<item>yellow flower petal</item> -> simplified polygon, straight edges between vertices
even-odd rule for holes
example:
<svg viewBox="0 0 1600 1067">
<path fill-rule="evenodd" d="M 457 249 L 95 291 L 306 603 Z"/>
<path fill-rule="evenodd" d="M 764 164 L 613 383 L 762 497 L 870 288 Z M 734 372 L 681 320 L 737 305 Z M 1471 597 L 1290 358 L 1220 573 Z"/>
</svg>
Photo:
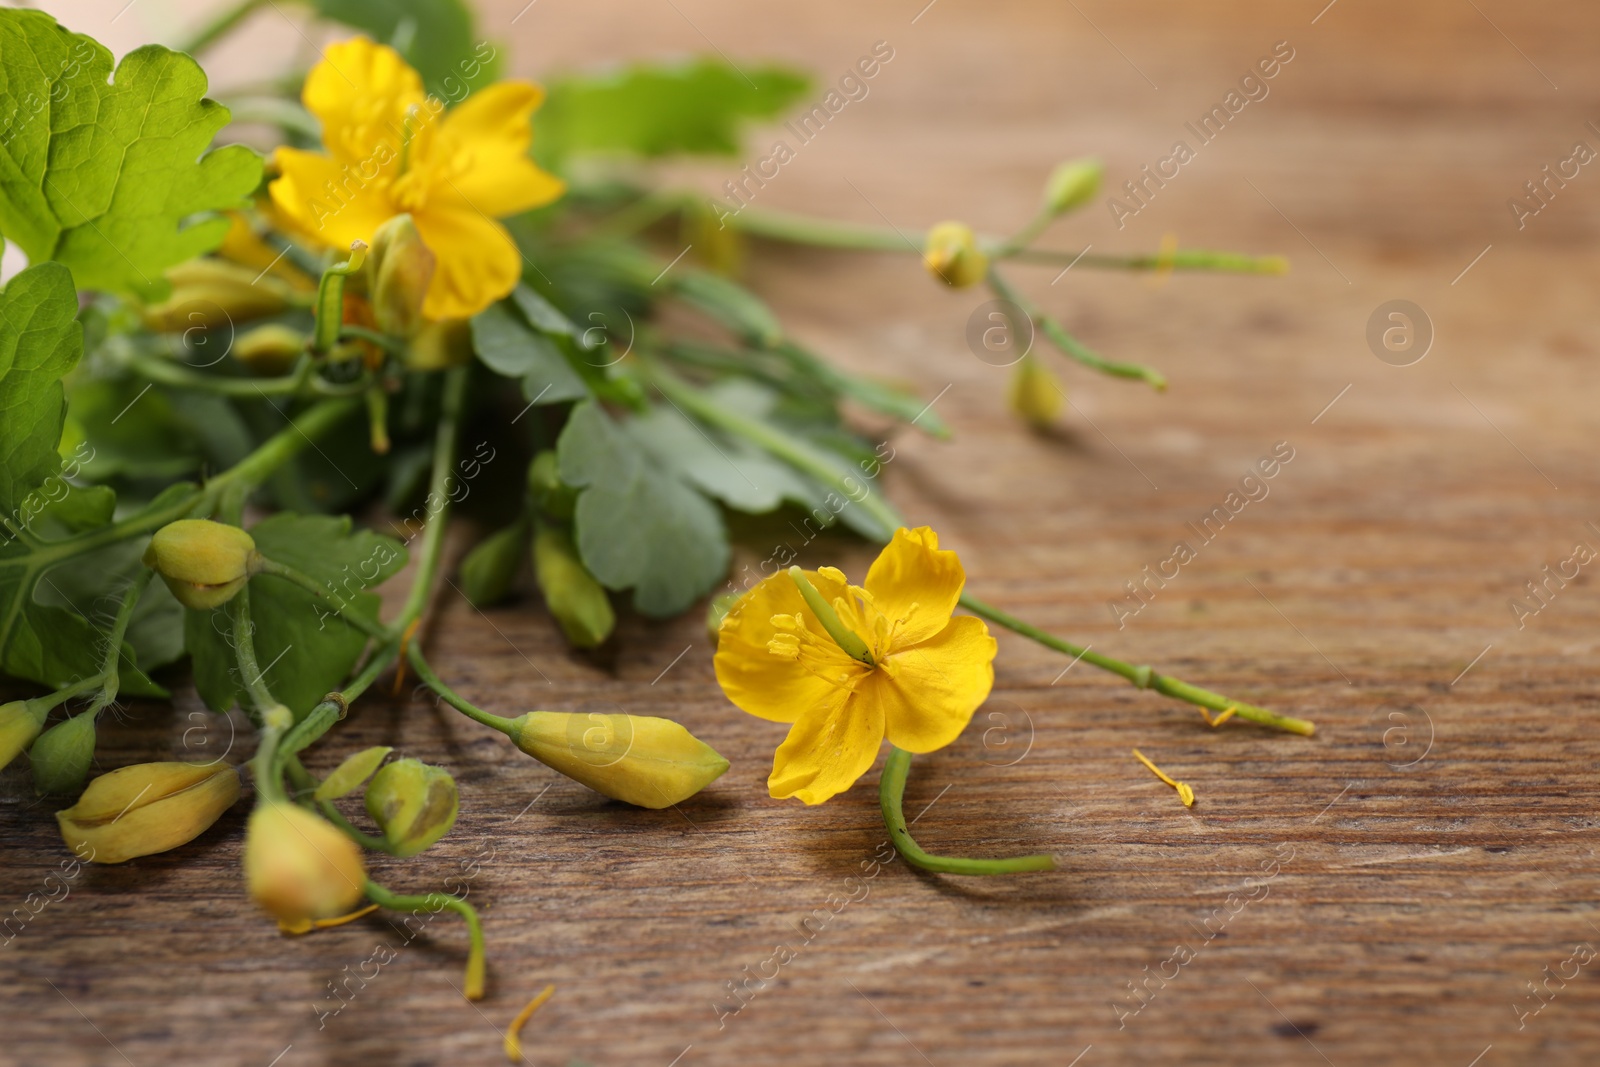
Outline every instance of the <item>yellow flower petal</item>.
<svg viewBox="0 0 1600 1067">
<path fill-rule="evenodd" d="M 964 570 L 955 551 L 938 551 L 938 536 L 930 527 L 920 527 L 914 530 L 901 528 L 871 566 L 864 584 L 878 610 L 892 622 L 897 619 L 904 619 L 892 634 L 895 647 L 902 647 L 928 640 L 945 628 L 956 606 L 965 580 Z"/>
<path fill-rule="evenodd" d="M 429 144 L 427 165 L 436 169 L 434 196 L 458 199 L 490 216 L 502 217 L 526 211 L 557 199 L 565 191 L 564 183 L 535 165 L 526 155 L 533 136 L 529 118 L 545 95 L 539 86 L 525 82 L 502 82 L 477 91 L 443 117 L 437 138 Z"/>
<path fill-rule="evenodd" d="M 398 156 L 408 111 L 412 106 L 425 106 L 421 78 L 394 49 L 361 36 L 330 45 L 307 77 L 302 94 L 303 105 L 321 121 L 324 146 L 342 162 L 364 162 L 382 153 Z"/>
<path fill-rule="evenodd" d="M 999 648 L 982 620 L 965 616 L 951 619 L 949 625 L 932 639 L 910 648 L 899 649 L 883 663 L 883 670 L 863 681 L 861 690 L 872 687 L 882 691 L 879 698 L 884 710 L 887 736 L 892 744 L 913 753 L 929 753 L 954 742 L 989 695 L 994 681 L 992 662 Z"/>
<path fill-rule="evenodd" d="M 388 195 L 388 187 L 380 181 L 364 182 L 357 171 L 328 156 L 280 147 L 273 158 L 282 175 L 269 185 L 269 193 L 279 219 L 308 240 L 324 246 L 346 250 L 354 240 L 370 242 L 379 227 L 398 212 Z"/>
<path fill-rule="evenodd" d="M 884 710 L 879 698 L 882 686 L 863 686 L 859 693 L 847 695 L 839 691 L 830 705 L 809 710 L 793 725 L 784 743 L 776 750 L 768 791 L 776 800 L 797 797 L 809 806 L 819 804 L 847 789 L 873 765 L 884 737 Z"/>
<path fill-rule="evenodd" d="M 522 257 L 506 228 L 469 206 L 455 207 L 435 202 L 414 216 L 418 232 L 438 261 L 423 304 L 423 314 L 430 319 L 469 318 L 512 291 L 521 277 Z"/>
<path fill-rule="evenodd" d="M 784 572 L 763 580 L 732 608 L 720 624 L 714 664 L 718 680 L 730 701 L 749 714 L 774 722 L 793 723 L 810 710 L 831 704 L 840 694 L 838 674 L 853 678 L 866 669 L 832 645 L 792 579 Z M 780 631 L 771 623 L 772 616 L 801 614 L 809 631 L 828 644 L 838 656 L 828 658 L 829 668 L 819 675 L 799 659 L 781 657 L 769 651 L 769 643 Z M 844 583 L 826 574 L 807 572 L 814 585 L 829 599 L 844 594 Z"/>
</svg>

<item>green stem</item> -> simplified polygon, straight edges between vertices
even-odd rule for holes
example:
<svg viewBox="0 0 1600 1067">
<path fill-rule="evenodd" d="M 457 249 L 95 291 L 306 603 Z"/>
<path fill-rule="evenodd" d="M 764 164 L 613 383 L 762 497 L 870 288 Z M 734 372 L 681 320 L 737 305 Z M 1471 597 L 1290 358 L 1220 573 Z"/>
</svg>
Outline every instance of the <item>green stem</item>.
<svg viewBox="0 0 1600 1067">
<path fill-rule="evenodd" d="M 446 908 L 462 916 L 468 926 L 470 943 L 463 993 L 470 1000 L 480 999 L 483 994 L 485 973 L 484 939 L 480 920 L 475 909 L 462 898 L 442 893 L 431 893 L 424 896 L 397 894 L 369 879 L 364 886 L 368 898 L 382 907 L 414 913 L 427 909 L 430 913 Z"/>
<path fill-rule="evenodd" d="M 428 517 L 418 555 L 418 567 L 402 611 L 389 628 L 391 635 L 400 636 L 425 610 L 441 560 L 450 501 L 448 489 L 454 463 L 457 437 L 466 399 L 469 367 L 463 366 L 447 371 L 443 392 L 441 417 L 436 431 L 433 462 L 427 501 L 440 501 L 438 511 Z"/>
<path fill-rule="evenodd" d="M 1038 854 L 991 860 L 940 856 L 926 853 L 911 836 L 902 811 L 903 796 L 913 755 L 892 745 L 880 778 L 880 802 L 884 820 L 895 848 L 911 864 L 935 872 L 964 875 L 987 876 L 1026 872 L 1056 870 L 1056 863 L 1051 855 Z"/>
<path fill-rule="evenodd" d="M 1238 253 L 1196 249 L 1175 250 L 1169 254 L 1154 253 L 1130 255 L 1098 254 L 1039 249 L 1021 249 L 1007 257 L 1016 263 L 1046 265 L 1065 265 L 1074 264 L 1094 269 L 1138 271 L 1205 271 L 1280 276 L 1288 273 L 1289 265 L 1286 257 L 1275 255 L 1260 256 Z"/>
<path fill-rule="evenodd" d="M 348 257 L 345 261 L 324 270 L 320 279 L 314 306 L 315 320 L 311 349 L 314 354 L 325 355 L 331 351 L 344 327 L 343 318 L 344 308 L 343 297 L 346 278 L 360 269 L 368 251 L 367 243 L 358 240 L 352 242 Z"/>
<path fill-rule="evenodd" d="M 897 510 L 867 484 L 840 468 L 835 460 L 798 438 L 780 432 L 765 423 L 720 406 L 709 396 L 653 362 L 643 368 L 649 379 L 669 400 L 707 422 L 746 439 L 793 466 L 838 489 L 853 503 L 864 509 L 880 525 L 880 539 L 886 542 L 904 522 Z M 855 483 L 853 489 L 845 485 L 846 477 Z"/>
<path fill-rule="evenodd" d="M 340 618 L 370 636 L 381 641 L 386 641 L 392 636 L 386 627 L 357 610 L 342 598 L 330 593 L 325 585 L 294 567 L 262 556 L 255 563 L 255 573 L 284 579 L 330 605 Z"/>
<path fill-rule="evenodd" d="M 124 596 L 107 637 L 108 643 L 102 667 L 101 692 L 87 712 L 94 714 L 115 701 L 120 685 L 120 661 L 122 657 L 122 644 L 137 603 L 154 575 L 154 571 L 142 567 L 132 580 Z"/>
<path fill-rule="evenodd" d="M 1045 231 L 1059 215 L 1045 206 L 1029 223 L 993 250 L 992 254 L 994 258 L 1002 259 L 1014 257 L 1025 249 Z"/>
<path fill-rule="evenodd" d="M 339 329 L 338 340 L 360 340 L 370 342 L 392 355 L 403 356 L 406 351 L 406 343 L 402 340 L 381 332 L 347 322 Z"/>
<path fill-rule="evenodd" d="M 1197 686 L 1155 672 L 1148 666 L 1135 666 L 1056 637 L 967 593 L 963 593 L 959 604 L 973 613 L 1041 644 L 1124 678 L 1138 688 L 1147 689 L 1218 712 L 1234 709 L 1238 717 L 1270 727 L 1306 736 L 1314 734 L 1315 725 L 1309 721 L 1280 715 L 1266 709 L 1234 700 Z"/>
<path fill-rule="evenodd" d="M 270 0 L 241 0 L 232 7 L 225 9 L 176 49 L 197 58 L 211 45 L 231 31 L 257 9 L 265 5 Z"/>
<path fill-rule="evenodd" d="M 1156 370 L 1137 364 L 1112 361 L 1100 356 L 1076 340 L 1053 318 L 1045 314 L 1025 296 L 1005 281 L 998 271 L 991 267 L 986 279 L 997 296 L 1018 306 L 1064 354 L 1088 366 L 1111 376 L 1144 380 L 1160 392 L 1167 388 L 1167 379 Z"/>
<path fill-rule="evenodd" d="M 355 395 L 361 390 L 361 384 L 339 385 L 326 382 L 314 374 L 315 364 L 310 358 L 303 358 L 292 373 L 278 377 L 258 378 L 201 374 L 158 358 L 129 353 L 118 360 L 132 372 L 149 380 L 179 388 L 237 397 L 313 395 L 331 397 Z"/>
<path fill-rule="evenodd" d="M 229 484 L 242 483 L 252 488 L 261 484 L 267 477 L 313 442 L 359 408 L 359 397 L 345 397 L 321 401 L 294 416 L 287 427 L 265 442 L 233 467 L 206 483 L 205 492 L 214 499 Z"/>
<path fill-rule="evenodd" d="M 277 759 L 277 748 L 282 737 L 293 725 L 293 713 L 273 697 L 262 680 L 253 642 L 253 627 L 249 604 L 249 588 L 247 583 L 234 597 L 229 605 L 235 654 L 241 677 L 257 713 L 256 717 L 261 726 L 261 735 L 257 750 L 251 761 L 258 795 L 267 802 L 286 800 Z"/>
<path fill-rule="evenodd" d="M 442 681 L 427 662 L 418 644 L 414 642 L 408 646 L 408 659 L 423 681 L 448 703 L 468 717 L 481 724 L 511 736 L 515 727 L 514 721 L 492 714 L 466 700 Z"/>
</svg>

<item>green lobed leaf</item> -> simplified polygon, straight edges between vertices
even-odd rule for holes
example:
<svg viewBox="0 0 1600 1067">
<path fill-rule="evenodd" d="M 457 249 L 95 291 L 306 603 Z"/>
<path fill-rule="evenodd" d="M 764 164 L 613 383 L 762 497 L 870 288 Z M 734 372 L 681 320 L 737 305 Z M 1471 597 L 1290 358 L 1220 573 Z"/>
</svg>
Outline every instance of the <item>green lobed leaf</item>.
<svg viewBox="0 0 1600 1067">
<path fill-rule="evenodd" d="M 821 504 L 826 492 L 795 469 L 746 442 L 729 438 L 700 424 L 671 407 L 657 408 L 626 423 L 627 432 L 679 478 L 737 510 L 749 513 L 765 513 L 775 509 L 786 500 L 810 508 Z"/>
<path fill-rule="evenodd" d="M 0 136 L 0 232 L 21 247 L 34 264 L 54 259 L 70 267 L 76 285 L 159 299 L 169 291 L 163 271 L 218 246 L 228 226 L 224 218 L 195 216 L 239 205 L 261 180 L 261 158 L 243 145 L 206 150 L 229 119 L 227 108 L 204 98 L 208 80 L 189 56 L 151 44 L 127 54 L 112 74 L 112 53 L 91 38 L 68 31 L 42 12 L 0 9 L 0 101 L 4 101 L 6 129 Z"/>
<path fill-rule="evenodd" d="M 591 392 L 582 377 L 573 367 L 548 330 L 533 325 L 507 301 L 499 301 L 472 319 L 473 344 L 480 360 L 497 373 L 522 380 L 524 393 L 531 403 L 548 404 L 587 398 Z M 564 322 L 566 318 L 540 298 L 540 302 Z"/>
<path fill-rule="evenodd" d="M 265 684 L 275 697 L 301 716 L 343 682 L 367 643 L 366 635 L 335 613 L 332 605 L 284 579 L 259 574 L 250 583 L 251 616 L 255 624 L 254 646 Z M 406 551 L 401 542 L 365 529 L 352 532 L 351 518 L 278 513 L 250 529 L 258 549 L 265 557 L 295 568 L 318 581 L 360 613 L 376 621 L 381 600 L 371 591 L 405 565 Z M 244 692 L 233 650 L 231 621 L 226 608 L 185 612 L 185 643 L 193 659 L 195 684 L 207 706 L 218 712 L 228 711 Z"/>
<path fill-rule="evenodd" d="M 649 158 L 677 154 L 736 155 L 740 150 L 740 136 L 746 123 L 775 117 L 795 101 L 808 86 L 808 79 L 798 72 L 778 66 L 736 68 L 719 60 L 700 59 L 678 64 L 638 64 L 597 75 L 569 76 L 552 81 L 537 120 L 536 155 L 552 166 L 573 155 L 589 153 L 623 153 Z"/>
<path fill-rule="evenodd" d="M 497 49 L 478 36 L 471 8 L 462 0 L 312 0 L 321 16 L 364 31 L 376 40 L 394 46 L 421 75 L 428 90 L 455 104 L 473 90 L 497 79 L 501 65 Z"/>
<path fill-rule="evenodd" d="M 723 521 L 715 506 L 660 462 L 591 400 L 576 405 L 558 441 L 561 480 L 580 489 L 575 513 L 575 538 L 584 566 L 609 589 L 633 589 L 635 609 L 651 617 L 667 617 L 681 613 L 725 576 L 729 561 L 729 546 Z"/>
</svg>

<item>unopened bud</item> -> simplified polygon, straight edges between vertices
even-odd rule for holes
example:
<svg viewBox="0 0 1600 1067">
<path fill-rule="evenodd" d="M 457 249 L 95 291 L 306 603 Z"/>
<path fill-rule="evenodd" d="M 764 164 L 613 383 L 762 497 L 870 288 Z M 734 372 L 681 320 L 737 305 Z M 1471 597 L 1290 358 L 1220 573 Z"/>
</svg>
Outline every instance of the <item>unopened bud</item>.
<svg viewBox="0 0 1600 1067">
<path fill-rule="evenodd" d="M 1030 356 L 1025 356 L 1012 369 L 1008 387 L 1008 402 L 1012 412 L 1036 430 L 1046 430 L 1051 426 L 1062 408 L 1064 394 L 1055 376 L 1037 360 Z"/>
<path fill-rule="evenodd" d="M 195 610 L 207 610 L 228 602 L 247 582 L 258 561 L 253 538 L 239 527 L 204 519 L 185 519 L 175 521 L 157 531 L 143 555 L 144 563 L 159 574 L 182 605 Z"/>
<path fill-rule="evenodd" d="M 462 591 L 470 603 L 477 607 L 486 607 L 498 602 L 506 597 L 522 561 L 527 535 L 526 524 L 519 522 L 494 533 L 474 547 L 461 562 L 460 573 Z"/>
<path fill-rule="evenodd" d="M 558 771 L 611 798 L 650 809 L 664 808 L 693 796 L 728 769 L 728 761 L 678 723 L 663 718 L 622 714 L 530 712 L 513 721 L 510 736 L 521 750 Z"/>
<path fill-rule="evenodd" d="M 535 504 L 546 516 L 563 521 L 570 521 L 575 513 L 577 490 L 561 481 L 559 470 L 559 458 L 557 452 L 553 449 L 539 452 L 530 464 L 528 475 L 529 489 Z"/>
<path fill-rule="evenodd" d="M 988 256 L 979 249 L 976 237 L 971 228 L 961 222 L 949 221 L 934 226 L 927 235 L 923 259 L 925 266 L 934 277 L 954 288 L 962 288 L 978 283 L 986 277 L 988 269 Z"/>
<path fill-rule="evenodd" d="M 19 700 L 0 705 L 0 770 L 6 766 L 32 744 L 39 735 L 50 708 L 37 708 L 31 701 Z"/>
<path fill-rule="evenodd" d="M 411 215 L 401 214 L 392 217 L 377 229 L 364 267 L 375 320 L 379 329 L 392 336 L 411 337 L 423 327 L 422 305 L 435 270 L 436 259 L 419 234 Z"/>
<path fill-rule="evenodd" d="M 424 323 L 411 339 L 407 347 L 405 361 L 407 367 L 414 371 L 434 371 L 464 364 L 472 360 L 473 352 L 469 319 L 450 319 Z"/>
<path fill-rule="evenodd" d="M 424 851 L 443 836 L 455 823 L 459 806 L 458 789 L 451 775 L 444 769 L 407 758 L 395 761 L 383 767 L 372 780 L 365 793 L 366 811 L 382 829 L 384 837 L 396 856 L 409 857 Z"/>
<path fill-rule="evenodd" d="M 1093 200 L 1098 193 L 1103 173 L 1103 166 L 1099 158 L 1090 158 L 1065 162 L 1055 168 L 1046 183 L 1044 198 L 1045 207 L 1053 216 L 1070 212 Z"/>
<path fill-rule="evenodd" d="M 39 795 L 72 793 L 81 787 L 88 776 L 96 739 L 95 714 L 85 712 L 68 718 L 40 734 L 29 750 L 35 789 Z"/>
<path fill-rule="evenodd" d="M 147 327 L 158 332 L 183 331 L 196 327 L 214 329 L 279 313 L 291 306 L 293 293 L 286 284 L 272 277 L 258 277 L 258 271 L 219 259 L 200 258 L 175 266 L 165 274 L 172 287 L 171 293 L 163 302 L 145 309 L 143 317 Z"/>
<path fill-rule="evenodd" d="M 615 625 L 615 615 L 606 591 L 583 565 L 568 529 L 552 524 L 542 524 L 536 532 L 533 547 L 533 558 L 537 582 L 548 607 L 570 644 L 579 648 L 592 648 L 601 644 L 611 633 Z"/>
<path fill-rule="evenodd" d="M 299 926 L 312 919 L 334 917 L 350 912 L 365 894 L 366 873 L 360 849 L 349 837 L 320 817 L 287 801 L 264 801 L 253 811 L 248 825 L 243 864 L 249 893 L 256 903 L 288 926 Z"/>
<path fill-rule="evenodd" d="M 64 840 L 76 855 L 101 863 L 119 863 L 137 857 L 167 851 L 189 842 L 210 827 L 240 796 L 240 780 L 234 768 L 222 763 L 155 762 L 125 767 L 94 778 L 73 807 L 55 813 Z"/>
<path fill-rule="evenodd" d="M 256 327 L 238 336 L 231 350 L 231 356 L 256 373 L 271 375 L 286 372 L 307 350 L 307 337 L 301 332 L 281 324 L 273 323 Z"/>
</svg>

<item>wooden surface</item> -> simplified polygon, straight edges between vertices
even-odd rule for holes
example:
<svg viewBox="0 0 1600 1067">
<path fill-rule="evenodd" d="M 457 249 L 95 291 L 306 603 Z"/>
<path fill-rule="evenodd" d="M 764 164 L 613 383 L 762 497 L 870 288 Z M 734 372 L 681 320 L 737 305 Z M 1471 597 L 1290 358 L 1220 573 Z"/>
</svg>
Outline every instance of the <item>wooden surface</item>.
<svg viewBox="0 0 1600 1067">
<path fill-rule="evenodd" d="M 914 380 L 957 430 L 953 445 L 901 437 L 885 483 L 897 504 L 963 554 L 971 590 L 1054 631 L 1320 724 L 1313 740 L 1232 724 L 1210 731 L 1193 712 L 1003 633 L 993 701 L 952 748 L 917 761 L 906 803 L 926 847 L 957 854 L 1057 853 L 1062 871 L 993 881 L 927 876 L 894 862 L 865 882 L 850 880 L 884 839 L 874 775 L 820 810 L 769 800 L 763 784 L 782 729 L 738 713 L 719 696 L 699 614 L 663 626 L 626 618 L 613 651 L 597 658 L 569 654 L 541 609 L 527 602 L 483 615 L 452 598 L 433 617 L 433 661 L 470 697 L 503 712 L 607 706 L 678 718 L 733 760 L 726 777 L 676 812 L 626 810 L 532 763 L 489 732 L 427 702 L 368 697 L 314 759 L 322 770 L 356 747 L 380 742 L 453 769 L 464 795 L 457 832 L 420 861 L 375 863 L 382 880 L 422 891 L 490 852 L 471 884 L 490 939 L 490 995 L 475 1007 L 458 995 L 464 931 L 443 920 L 407 945 L 392 916 L 287 940 L 249 906 L 237 879 L 245 804 L 184 850 L 82 875 L 2 950 L 0 1063 L 432 1064 L 501 1063 L 499 1030 L 545 982 L 559 987 L 527 1031 L 531 1064 L 817 1064 L 1590 1064 L 1600 1055 L 1600 959 L 1534 1000 L 1527 985 L 1573 969 L 1574 946 L 1600 944 L 1595 825 L 1597 599 L 1587 568 L 1519 631 L 1507 601 L 1581 542 L 1600 548 L 1594 432 L 1596 172 L 1586 167 L 1520 232 L 1504 202 L 1581 139 L 1600 147 L 1594 5 L 1359 1 L 1188 5 L 935 2 L 882 4 L 573 3 L 502 0 L 484 20 L 524 72 L 718 48 L 730 56 L 788 59 L 834 79 L 881 38 L 896 50 L 884 72 L 761 195 L 761 203 L 916 228 L 952 216 L 995 231 L 1023 221 L 1050 164 L 1099 152 L 1114 186 L 1155 160 L 1281 39 L 1296 57 L 1121 233 L 1098 203 L 1049 243 L 1104 252 L 1154 249 L 1169 231 L 1185 245 L 1288 253 L 1296 268 L 1288 279 L 1176 277 L 1164 285 L 1081 270 L 1012 272 L 1091 346 L 1168 372 L 1168 395 L 1062 367 L 1074 404 L 1055 437 L 1029 436 L 1004 413 L 1003 373 L 969 353 L 962 332 L 981 295 L 937 290 L 910 259 L 761 252 L 751 275 L 797 333 L 852 366 Z M 1280 441 L 1294 460 L 1119 633 L 1107 607 Z M 67 855 L 21 770 L 0 777 L 0 902 L 19 905 Z M 173 709 L 139 705 L 101 738 L 100 766 L 187 755 L 229 739 L 186 689 Z M 1399 297 L 1424 307 L 1438 334 L 1426 359 L 1402 369 L 1375 359 L 1363 335 L 1374 308 Z M 73 5 L 75 27 L 128 41 L 179 29 L 181 5 L 145 0 L 107 31 L 119 1 Z M 398 954 L 323 1030 L 328 987 L 381 946 Z M 295 44 L 281 17 L 265 10 L 235 58 Z M 1130 757 L 1134 744 L 1198 793 L 1192 812 Z M 771 972 L 776 945 L 795 954 L 733 1017 L 728 984 Z M 872 552 L 842 539 L 808 558 L 861 574 Z M 799 922 L 854 895 L 807 943 Z M 719 163 L 693 172 L 711 190 L 736 169 Z M 1129 984 L 1161 971 L 1139 1013 Z"/>
</svg>

